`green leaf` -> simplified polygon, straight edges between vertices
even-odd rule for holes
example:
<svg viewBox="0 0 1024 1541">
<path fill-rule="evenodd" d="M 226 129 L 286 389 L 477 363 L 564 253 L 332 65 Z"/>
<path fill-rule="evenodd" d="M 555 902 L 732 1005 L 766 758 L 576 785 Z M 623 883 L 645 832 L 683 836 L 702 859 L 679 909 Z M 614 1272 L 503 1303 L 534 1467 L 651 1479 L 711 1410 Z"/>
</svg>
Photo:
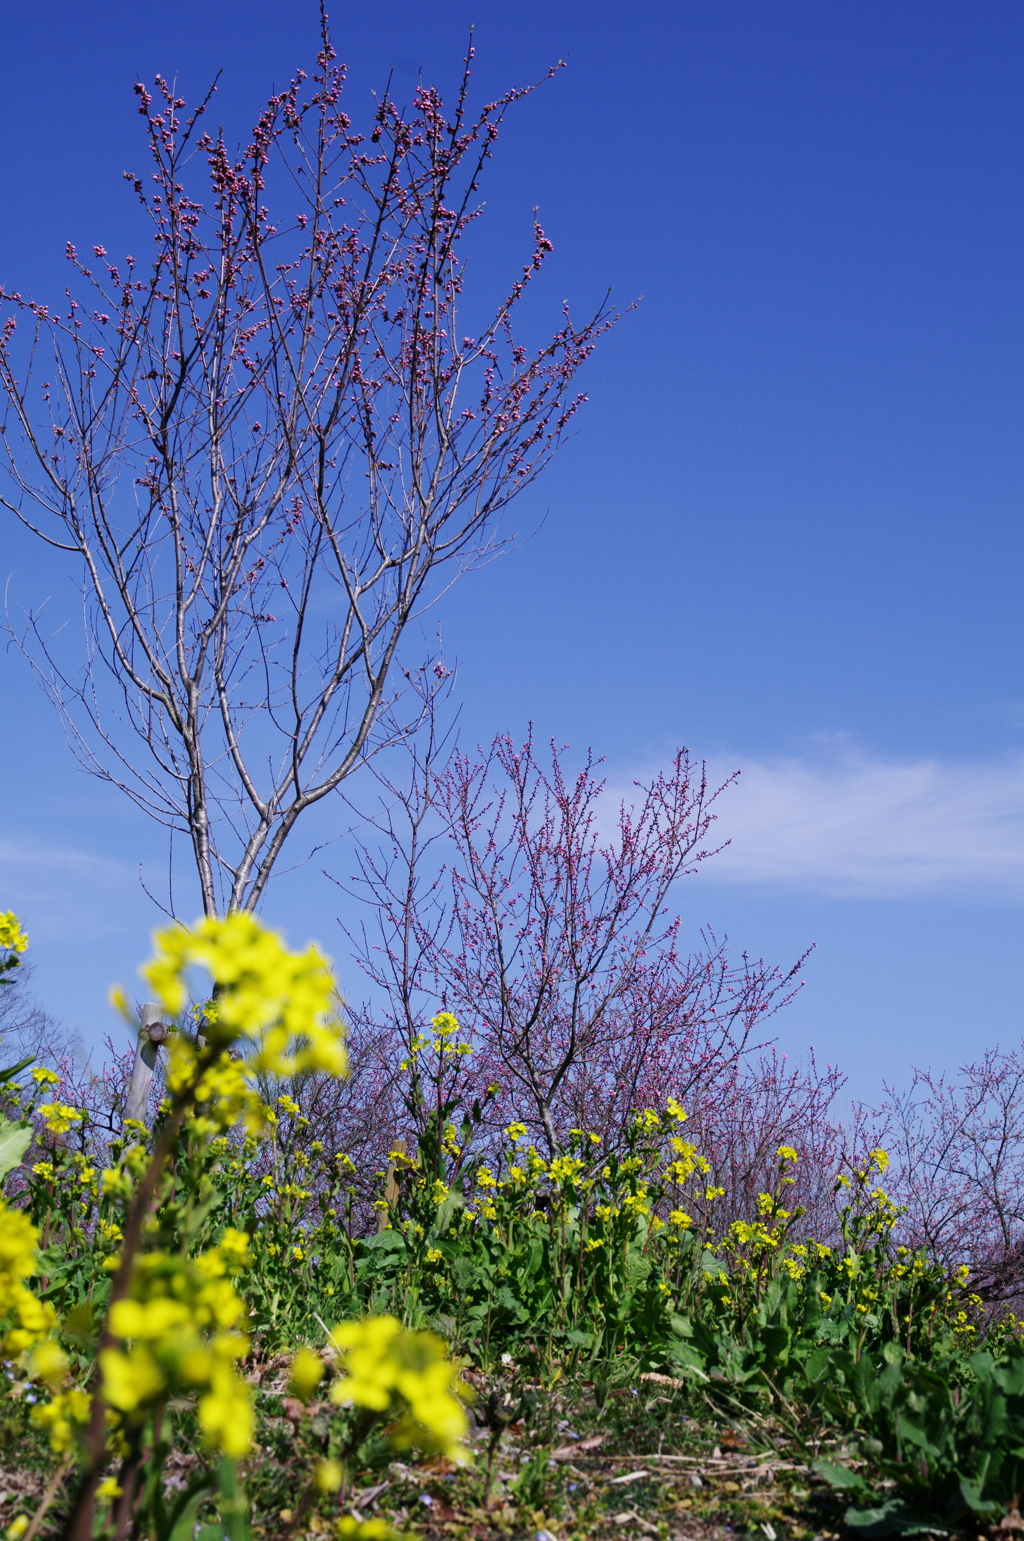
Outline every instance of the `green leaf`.
<svg viewBox="0 0 1024 1541">
<path fill-rule="evenodd" d="M 904 1503 L 896 1498 L 890 1498 L 877 1507 L 859 1509 L 851 1508 L 846 1511 L 845 1522 L 865 1537 L 906 1536 L 925 1534 L 944 1536 L 949 1534 L 949 1530 L 935 1519 L 907 1509 Z"/>
<path fill-rule="evenodd" d="M 30 1055 L 13 1066 L 0 1070 L 0 1084 L 6 1083 L 18 1074 L 29 1065 L 33 1063 L 35 1056 Z"/>
<path fill-rule="evenodd" d="M 224 1529 L 223 1524 L 205 1525 L 197 1531 L 197 1519 L 200 1508 L 207 1501 L 214 1485 L 208 1474 L 204 1474 L 190 1485 L 170 1510 L 170 1515 L 166 1519 L 160 1541 L 199 1541 L 200 1536 L 209 1541 L 222 1541 Z M 158 1534 L 162 1528 L 158 1522 Z"/>
<path fill-rule="evenodd" d="M 817 1459 L 811 1463 L 811 1470 L 832 1486 L 842 1491 L 855 1492 L 866 1494 L 867 1488 L 862 1478 L 855 1472 L 848 1468 L 824 1459 Z"/>
<path fill-rule="evenodd" d="M 787 1326 L 780 1324 L 764 1327 L 758 1336 L 758 1342 L 766 1361 L 770 1367 L 779 1364 L 784 1364 L 788 1358 L 791 1339 L 791 1334 Z"/>
<path fill-rule="evenodd" d="M 980 1484 L 961 1478 L 960 1485 L 961 1495 L 969 1507 L 975 1514 L 996 1520 L 1003 1514 L 1005 1506 L 997 1500 L 983 1500 Z"/>
<path fill-rule="evenodd" d="M 0 1119 L 0 1181 L 14 1168 L 20 1165 L 33 1137 L 32 1125 L 26 1121 L 13 1122 L 5 1119 Z"/>
<path fill-rule="evenodd" d="M 818 1346 L 807 1357 L 804 1364 L 804 1373 L 808 1383 L 812 1384 L 816 1381 L 832 1374 L 832 1355 L 828 1347 Z"/>
</svg>

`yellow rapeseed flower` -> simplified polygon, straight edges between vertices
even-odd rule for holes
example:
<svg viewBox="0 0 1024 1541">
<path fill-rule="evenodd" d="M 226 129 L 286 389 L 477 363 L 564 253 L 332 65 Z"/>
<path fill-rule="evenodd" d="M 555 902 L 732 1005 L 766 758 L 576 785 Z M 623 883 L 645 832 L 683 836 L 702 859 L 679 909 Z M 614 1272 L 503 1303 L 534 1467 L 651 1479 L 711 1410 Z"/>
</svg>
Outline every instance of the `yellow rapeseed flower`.
<svg viewBox="0 0 1024 1541">
<path fill-rule="evenodd" d="M 313 1470 L 313 1482 L 318 1491 L 325 1493 L 337 1492 L 341 1486 L 343 1478 L 343 1471 L 341 1465 L 336 1461 L 329 1458 L 323 1458 L 316 1463 Z"/>
<path fill-rule="evenodd" d="M 345 1515 L 336 1522 L 336 1533 L 340 1541 L 401 1541 L 400 1533 L 382 1519 L 374 1517 L 369 1519 L 357 1519 L 352 1515 Z"/>
<path fill-rule="evenodd" d="M 245 1315 L 245 1306 L 230 1281 L 249 1261 L 249 1237 L 228 1227 L 218 1245 L 192 1260 L 157 1252 L 137 1258 L 129 1295 L 114 1303 L 109 1314 L 110 1331 L 124 1346 L 106 1349 L 99 1357 L 105 1403 L 133 1419 L 177 1392 L 199 1392 L 197 1412 L 206 1443 L 233 1458 L 246 1454 L 251 1444 L 253 1421 L 250 1389 L 235 1367 L 235 1361 L 246 1354 L 249 1341 L 234 1329 Z"/>
<path fill-rule="evenodd" d="M 461 1465 L 470 1459 L 463 1443 L 467 1429 L 465 1410 L 457 1397 L 468 1394 L 447 1354 L 443 1341 L 432 1333 L 406 1330 L 393 1316 L 378 1316 L 339 1325 L 330 1335 L 340 1352 L 345 1373 L 331 1388 L 332 1402 L 362 1406 L 384 1414 L 397 1399 L 407 1407 L 409 1416 L 398 1425 L 392 1437 L 399 1446 L 417 1444 L 433 1447 Z"/>
<path fill-rule="evenodd" d="M 58 1322 L 51 1304 L 37 1300 L 25 1282 L 37 1272 L 36 1250 L 40 1233 L 23 1211 L 9 1207 L 0 1196 L 0 1346 L 6 1355 L 13 1356 L 21 1353 L 48 1337 Z"/>
<path fill-rule="evenodd" d="M 48 1130 L 53 1133 L 62 1134 L 67 1132 L 74 1124 L 82 1122 L 84 1116 L 82 1112 L 73 1107 L 56 1103 L 39 1104 L 36 1111 L 43 1119 Z"/>
<path fill-rule="evenodd" d="M 577 1157 L 562 1155 L 552 1159 L 548 1171 L 548 1175 L 553 1182 L 569 1182 L 576 1183 L 585 1169 L 585 1163 Z"/>
<path fill-rule="evenodd" d="M 63 1454 L 73 1448 L 78 1434 L 88 1422 L 91 1408 L 91 1400 L 87 1392 L 74 1388 L 57 1395 L 50 1403 L 36 1405 L 31 1411 L 31 1421 L 48 1434 L 51 1449 L 58 1454 Z"/>
<path fill-rule="evenodd" d="M 246 1455 L 251 1447 L 255 1421 L 250 1390 L 247 1384 L 230 1365 L 222 1362 L 214 1365 L 211 1377 L 210 1391 L 198 1401 L 198 1418 L 207 1443 L 222 1451 L 227 1457 L 237 1459 Z"/>
<path fill-rule="evenodd" d="M 33 1351 L 29 1364 L 30 1374 L 52 1387 L 59 1385 L 64 1378 L 69 1366 L 68 1357 L 53 1338 L 46 1338 Z"/>
<path fill-rule="evenodd" d="M 18 954 L 24 953 L 29 943 L 28 937 L 22 929 L 18 918 L 11 910 L 0 914 L 0 947 Z"/>
<path fill-rule="evenodd" d="M 330 1016 L 336 990 L 328 964 L 314 946 L 299 954 L 289 952 L 278 935 L 261 925 L 251 914 L 238 912 L 223 918 L 207 917 L 190 929 L 173 925 L 154 934 L 155 955 L 141 971 L 164 1006 L 177 1015 L 187 1002 L 186 974 L 192 966 L 205 967 L 218 989 L 215 1008 L 203 1012 L 202 1031 L 209 1042 L 227 1047 L 239 1037 L 253 1038 L 259 1044 L 251 1068 L 288 1076 L 309 1068 L 337 1076 L 346 1074 L 347 1059 L 340 1025 Z"/>
</svg>

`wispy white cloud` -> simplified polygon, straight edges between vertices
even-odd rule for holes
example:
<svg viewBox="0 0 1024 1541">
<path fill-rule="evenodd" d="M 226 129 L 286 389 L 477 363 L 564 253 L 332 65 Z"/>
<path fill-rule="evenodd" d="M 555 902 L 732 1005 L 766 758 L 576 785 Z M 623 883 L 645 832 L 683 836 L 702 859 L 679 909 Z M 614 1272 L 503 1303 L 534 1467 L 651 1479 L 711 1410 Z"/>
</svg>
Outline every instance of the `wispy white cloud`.
<svg viewBox="0 0 1024 1541">
<path fill-rule="evenodd" d="M 34 944 L 49 939 L 65 941 L 70 936 L 92 940 L 113 935 L 128 913 L 137 913 L 145 899 L 139 886 L 138 871 L 119 859 L 65 844 L 17 837 L 0 839 L 0 909 L 13 908 L 27 923 Z"/>
<path fill-rule="evenodd" d="M 0 839 L 0 871 L 6 868 L 51 875 L 59 873 L 120 884 L 132 870 L 125 862 L 68 846 L 18 839 Z"/>
<path fill-rule="evenodd" d="M 86 827 L 78 840 L 62 838 L 64 830 L 43 831 L 40 837 L 20 828 L 0 838 L 0 910 L 12 909 L 22 921 L 29 936 L 30 991 L 104 1060 L 103 1037 L 112 1031 L 120 1043 L 125 1031 L 108 1004 L 109 987 L 116 982 L 138 991 L 136 964 L 148 954 L 148 932 L 160 918 L 141 888 L 137 866 L 118 856 L 112 839 L 104 850 L 101 833 Z M 88 850 L 89 835 L 96 835 L 98 849 Z"/>
<path fill-rule="evenodd" d="M 977 898 L 1024 898 L 1024 762 L 949 762 L 936 759 L 884 760 L 846 751 L 833 758 L 736 759 L 743 770 L 738 783 L 717 805 L 716 836 L 732 843 L 703 869 L 708 879 L 724 882 L 779 885 L 840 896 L 891 897 L 940 894 Z"/>
</svg>

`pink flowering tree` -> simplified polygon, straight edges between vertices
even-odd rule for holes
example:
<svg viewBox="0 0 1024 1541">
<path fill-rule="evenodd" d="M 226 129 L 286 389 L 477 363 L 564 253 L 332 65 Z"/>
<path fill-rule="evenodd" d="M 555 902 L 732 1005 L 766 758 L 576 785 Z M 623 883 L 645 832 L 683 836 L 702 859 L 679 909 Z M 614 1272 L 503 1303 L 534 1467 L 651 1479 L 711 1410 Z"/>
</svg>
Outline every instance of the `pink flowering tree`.
<svg viewBox="0 0 1024 1541">
<path fill-rule="evenodd" d="M 955 1265 L 967 1262 L 973 1274 L 968 1287 L 990 1303 L 1019 1302 L 1024 1295 L 1024 1045 L 1005 1051 L 994 1048 L 950 1077 L 916 1070 L 910 1087 L 901 1093 L 888 1088 L 888 1102 L 878 1116 L 880 1131 L 894 1162 L 890 1191 L 907 1209 L 902 1223 L 906 1240 Z"/>
<path fill-rule="evenodd" d="M 813 1049 L 804 1060 L 791 1060 L 772 1046 L 758 1053 L 736 1057 L 725 1065 L 714 1066 L 691 1096 L 687 1135 L 710 1160 L 712 1226 L 720 1231 L 734 1220 L 747 1219 L 756 1211 L 758 1193 L 771 1188 L 780 1170 L 779 1150 L 782 1145 L 797 1151 L 797 1163 L 785 1163 L 785 1207 L 804 1211 L 797 1232 L 830 1244 L 837 1237 L 836 1176 L 850 1168 L 867 1144 L 858 1112 L 844 1120 L 835 1104 L 846 1080 L 836 1066 L 819 1067 Z"/>
<path fill-rule="evenodd" d="M 114 259 L 98 244 L 87 259 L 69 245 L 69 287 L 53 310 L 7 287 L 0 341 L 2 508 L 80 566 L 87 646 L 71 657 L 34 612 L 18 631 L 83 763 L 190 842 L 206 913 L 256 906 L 301 814 L 333 793 L 378 750 L 414 728 L 424 695 L 407 695 L 402 649 L 408 626 L 453 578 L 497 547 L 499 515 L 546 465 L 582 400 L 574 377 L 613 316 L 606 306 L 580 325 L 565 312 L 549 339 L 529 349 L 512 330 L 516 309 L 552 247 L 536 220 L 527 257 L 490 309 L 473 298 L 473 336 L 464 335 L 462 242 L 481 213 L 479 186 L 507 110 L 527 92 L 518 89 L 471 112 L 468 63 L 450 109 L 432 87 L 419 87 L 406 113 L 385 92 L 366 134 L 355 129 L 341 103 L 344 77 L 325 33 L 315 69 L 270 98 L 240 154 L 202 127 L 209 98 L 191 112 L 164 79 L 135 89 L 148 147 L 150 174 L 128 177 L 152 233 L 149 259 Z"/>
<path fill-rule="evenodd" d="M 810 1130 L 824 1131 L 839 1077 L 807 1075 L 758 1058 L 766 1022 L 795 990 L 801 961 L 786 972 L 746 957 L 732 962 L 722 941 L 705 932 L 696 951 L 684 954 L 671 902 L 673 885 L 690 877 L 714 851 L 710 838 L 716 790 L 686 753 L 618 808 L 611 805 L 591 757 L 571 776 L 557 748 L 540 757 L 530 737 L 521 747 L 502 737 L 476 760 L 427 739 L 413 750 L 410 779 L 383 783 L 376 844 L 366 841 L 354 890 L 368 900 L 368 919 L 350 938 L 374 989 L 371 1005 L 353 1012 L 354 1039 L 375 1069 L 363 1088 L 391 1137 L 410 1116 L 396 1068 L 439 1010 L 454 1012 L 472 1055 L 451 1054 L 440 1094 L 486 1105 L 487 1127 L 521 1120 L 550 1153 L 578 1126 L 617 1140 L 636 1109 L 675 1096 L 685 1105 L 717 1168 L 734 1170 L 748 1186 L 784 1139 L 806 1149 Z M 759 1104 L 756 1088 L 770 1085 L 772 1095 Z"/>
</svg>

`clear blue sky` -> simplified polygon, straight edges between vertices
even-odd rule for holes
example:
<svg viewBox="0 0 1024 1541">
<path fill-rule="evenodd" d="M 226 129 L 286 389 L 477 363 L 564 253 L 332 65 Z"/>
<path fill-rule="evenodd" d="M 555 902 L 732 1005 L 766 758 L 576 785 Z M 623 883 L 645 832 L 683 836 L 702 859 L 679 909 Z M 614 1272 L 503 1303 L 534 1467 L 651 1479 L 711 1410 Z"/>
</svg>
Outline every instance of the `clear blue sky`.
<svg viewBox="0 0 1024 1541">
<path fill-rule="evenodd" d="M 441 610 L 447 652 L 459 659 L 466 739 L 525 727 L 604 754 L 613 783 L 663 765 L 678 742 L 745 777 L 721 813 L 732 848 L 679 896 L 689 922 L 710 921 L 739 947 L 786 963 L 815 941 L 804 994 L 777 1023 L 784 1048 L 840 1062 L 863 1095 L 918 1063 L 948 1068 L 990 1044 L 1019 1042 L 1024 1030 L 1024 683 L 1022 679 L 1022 196 L 1024 10 L 1017 0 L 866 0 L 613 4 L 536 0 L 400 0 L 387 6 L 335 6 L 331 21 L 357 121 L 388 74 L 407 97 L 419 72 L 448 87 L 474 22 L 481 95 L 536 77 L 561 56 L 570 66 L 512 115 L 490 175 L 476 279 L 497 285 L 526 246 L 534 204 L 556 248 L 541 290 L 552 319 L 564 294 L 581 313 L 604 293 L 643 303 L 604 343 L 585 380 L 591 399 L 574 439 L 513 521 L 531 540 L 455 590 Z M 9 0 L 0 63 L 0 281 L 49 300 L 61 292 L 64 241 L 130 248 L 134 206 L 120 172 L 144 164 L 131 83 L 162 71 L 191 99 L 222 69 L 217 113 L 232 133 L 316 46 L 312 4 L 181 0 L 173 6 Z M 79 771 L 18 655 L 2 651 L 0 906 L 21 912 L 32 934 L 39 996 L 93 1042 L 115 1024 L 104 998 L 113 979 L 132 985 L 154 916 L 137 882 L 139 863 L 158 886 L 163 846 L 141 817 Z M 4 526 L 0 562 L 13 599 L 75 619 L 73 587 L 59 565 Z M 316 935 L 344 962 L 332 894 L 317 868 L 282 883 L 268 910 L 297 943 Z"/>
</svg>

